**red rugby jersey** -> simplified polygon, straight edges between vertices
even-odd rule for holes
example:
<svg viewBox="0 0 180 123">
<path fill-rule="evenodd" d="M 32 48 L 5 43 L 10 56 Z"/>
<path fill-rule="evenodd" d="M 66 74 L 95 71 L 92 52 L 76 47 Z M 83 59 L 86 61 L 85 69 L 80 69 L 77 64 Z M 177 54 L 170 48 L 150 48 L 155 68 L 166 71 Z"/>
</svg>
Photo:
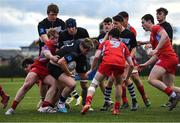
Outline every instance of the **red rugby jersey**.
<svg viewBox="0 0 180 123">
<path fill-rule="evenodd" d="M 119 41 L 120 40 L 107 40 L 105 41 L 101 44 L 100 44 L 98 49 L 102 51 L 103 51 L 103 57 L 102 62 L 104 62 L 104 64 L 111 64 L 119 66 L 125 67 L 126 60 L 127 59 L 125 58 L 130 56 L 130 53 L 128 49 L 124 43 Z"/>
<path fill-rule="evenodd" d="M 167 40 L 164 45 L 163 45 L 161 49 L 159 49 L 158 54 L 157 52 L 158 57 L 169 56 L 176 56 L 176 54 L 173 49 L 171 45 L 171 43 L 169 37 L 167 37 L 166 40 Z M 158 25 L 154 25 L 152 28 L 152 29 L 150 37 L 150 42 L 152 46 L 152 47 L 154 50 L 157 46 L 159 42 L 161 37 L 158 33 L 163 29 L 162 27 Z"/>
</svg>

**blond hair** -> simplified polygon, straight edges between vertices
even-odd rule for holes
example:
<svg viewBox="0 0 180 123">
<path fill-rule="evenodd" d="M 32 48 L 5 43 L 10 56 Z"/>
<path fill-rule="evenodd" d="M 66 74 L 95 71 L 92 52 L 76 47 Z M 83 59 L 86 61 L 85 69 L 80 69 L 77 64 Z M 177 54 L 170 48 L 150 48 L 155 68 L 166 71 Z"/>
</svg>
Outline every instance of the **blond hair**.
<svg viewBox="0 0 180 123">
<path fill-rule="evenodd" d="M 94 44 L 92 39 L 90 38 L 86 38 L 81 42 L 81 46 L 82 44 L 83 48 L 88 49 L 90 50 L 94 48 Z"/>
<path fill-rule="evenodd" d="M 48 30 L 47 33 L 48 38 L 52 37 L 56 37 L 60 35 L 59 34 L 56 30 L 57 29 L 52 28 Z"/>
</svg>

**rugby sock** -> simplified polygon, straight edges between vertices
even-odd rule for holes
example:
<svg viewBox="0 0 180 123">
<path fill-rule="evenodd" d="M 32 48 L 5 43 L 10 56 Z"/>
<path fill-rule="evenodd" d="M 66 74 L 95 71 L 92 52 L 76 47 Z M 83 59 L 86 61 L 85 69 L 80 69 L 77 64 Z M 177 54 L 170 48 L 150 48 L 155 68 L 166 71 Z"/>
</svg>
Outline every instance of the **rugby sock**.
<svg viewBox="0 0 180 123">
<path fill-rule="evenodd" d="M 115 110 L 116 109 L 119 109 L 120 105 L 120 104 L 121 103 L 116 101 L 114 105 Z"/>
<path fill-rule="evenodd" d="M 136 100 L 136 97 L 133 83 L 129 85 L 128 86 L 128 90 L 132 99 L 132 100 Z"/>
<path fill-rule="evenodd" d="M 62 96 L 61 94 L 60 99 L 60 100 L 62 103 L 66 103 L 65 102 L 67 98 Z"/>
<path fill-rule="evenodd" d="M 87 96 L 86 99 L 86 103 L 84 104 L 89 105 L 90 105 L 92 101 L 92 96 Z"/>
<path fill-rule="evenodd" d="M 168 87 L 163 91 L 169 96 L 172 94 L 173 90 L 169 87 Z"/>
<path fill-rule="evenodd" d="M 112 88 L 106 87 L 105 89 L 104 96 L 105 102 L 109 102 L 111 99 L 110 95 L 111 95 Z"/>
<path fill-rule="evenodd" d="M 144 87 L 143 85 L 139 85 L 141 86 L 137 86 L 137 88 L 141 95 L 143 99 L 143 100 L 147 100 L 147 98 L 145 94 Z"/>
<path fill-rule="evenodd" d="M 5 92 L 3 91 L 1 85 L 0 88 L 0 95 L 1 97 L 6 96 Z"/>
<path fill-rule="evenodd" d="M 13 108 L 15 110 L 17 106 L 19 103 L 20 102 L 18 102 L 15 100 L 14 100 L 12 105 L 11 108 Z"/>
<path fill-rule="evenodd" d="M 71 93 L 75 99 L 78 99 L 79 97 L 79 95 L 76 90 L 72 90 L 74 91 Z"/>
<path fill-rule="evenodd" d="M 126 96 L 126 85 L 123 84 L 122 87 L 122 99 L 123 103 L 128 103 L 128 100 Z"/>
<path fill-rule="evenodd" d="M 87 88 L 83 88 L 82 91 L 82 105 L 84 106 L 86 102 L 87 90 Z"/>
<path fill-rule="evenodd" d="M 42 107 L 52 106 L 50 102 L 46 101 L 44 101 L 43 100 Z"/>
</svg>

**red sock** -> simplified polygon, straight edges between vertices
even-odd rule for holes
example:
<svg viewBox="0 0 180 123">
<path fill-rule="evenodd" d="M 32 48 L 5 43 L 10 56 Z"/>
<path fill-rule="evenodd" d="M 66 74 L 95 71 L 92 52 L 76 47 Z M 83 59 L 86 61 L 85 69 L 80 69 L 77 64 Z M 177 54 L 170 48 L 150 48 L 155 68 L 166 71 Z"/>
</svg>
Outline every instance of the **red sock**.
<svg viewBox="0 0 180 123">
<path fill-rule="evenodd" d="M 120 105 L 120 104 L 121 103 L 116 101 L 114 105 L 115 110 L 116 109 L 119 109 Z"/>
<path fill-rule="evenodd" d="M 11 108 L 13 108 L 15 110 L 19 102 L 18 102 L 14 100 L 12 105 Z"/>
<path fill-rule="evenodd" d="M 141 95 L 143 99 L 144 100 L 148 99 L 147 98 L 145 94 L 144 87 L 143 85 L 139 85 L 141 86 L 137 86 L 137 88 Z"/>
<path fill-rule="evenodd" d="M 6 95 L 2 89 L 1 85 L 0 87 L 0 96 L 2 97 Z"/>
<path fill-rule="evenodd" d="M 169 87 L 168 87 L 163 91 L 169 96 L 172 94 L 173 90 Z"/>
<path fill-rule="evenodd" d="M 122 86 L 122 99 L 123 103 L 127 103 L 128 101 L 127 97 L 126 96 L 126 85 L 124 83 Z"/>
<path fill-rule="evenodd" d="M 42 106 L 43 107 L 51 106 L 51 103 L 47 101 L 43 101 Z"/>
<path fill-rule="evenodd" d="M 89 105 L 91 104 L 92 100 L 92 96 L 87 96 L 86 99 L 86 104 Z"/>
</svg>

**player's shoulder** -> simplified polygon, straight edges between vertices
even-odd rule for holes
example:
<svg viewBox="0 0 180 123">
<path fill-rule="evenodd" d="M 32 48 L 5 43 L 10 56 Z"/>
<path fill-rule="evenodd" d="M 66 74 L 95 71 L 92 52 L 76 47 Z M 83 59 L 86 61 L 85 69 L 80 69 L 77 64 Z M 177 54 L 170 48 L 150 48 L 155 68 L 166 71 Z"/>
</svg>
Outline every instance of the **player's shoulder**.
<svg viewBox="0 0 180 123">
<path fill-rule="evenodd" d="M 65 25 L 65 23 L 62 19 L 58 18 L 57 17 L 56 21 L 61 23 Z"/>
<path fill-rule="evenodd" d="M 153 31 L 151 32 L 157 32 L 161 29 L 163 28 L 159 25 L 153 25 L 151 30 Z"/>
<path fill-rule="evenodd" d="M 77 30 L 80 31 L 87 31 L 85 28 L 81 27 L 77 27 Z"/>
<path fill-rule="evenodd" d="M 43 20 L 38 23 L 40 24 L 44 24 L 48 22 L 48 20 L 49 19 L 45 18 Z"/>
<path fill-rule="evenodd" d="M 133 32 L 129 31 L 131 30 L 126 29 L 122 32 L 124 32 L 124 35 L 130 36 L 134 36 Z"/>
</svg>

